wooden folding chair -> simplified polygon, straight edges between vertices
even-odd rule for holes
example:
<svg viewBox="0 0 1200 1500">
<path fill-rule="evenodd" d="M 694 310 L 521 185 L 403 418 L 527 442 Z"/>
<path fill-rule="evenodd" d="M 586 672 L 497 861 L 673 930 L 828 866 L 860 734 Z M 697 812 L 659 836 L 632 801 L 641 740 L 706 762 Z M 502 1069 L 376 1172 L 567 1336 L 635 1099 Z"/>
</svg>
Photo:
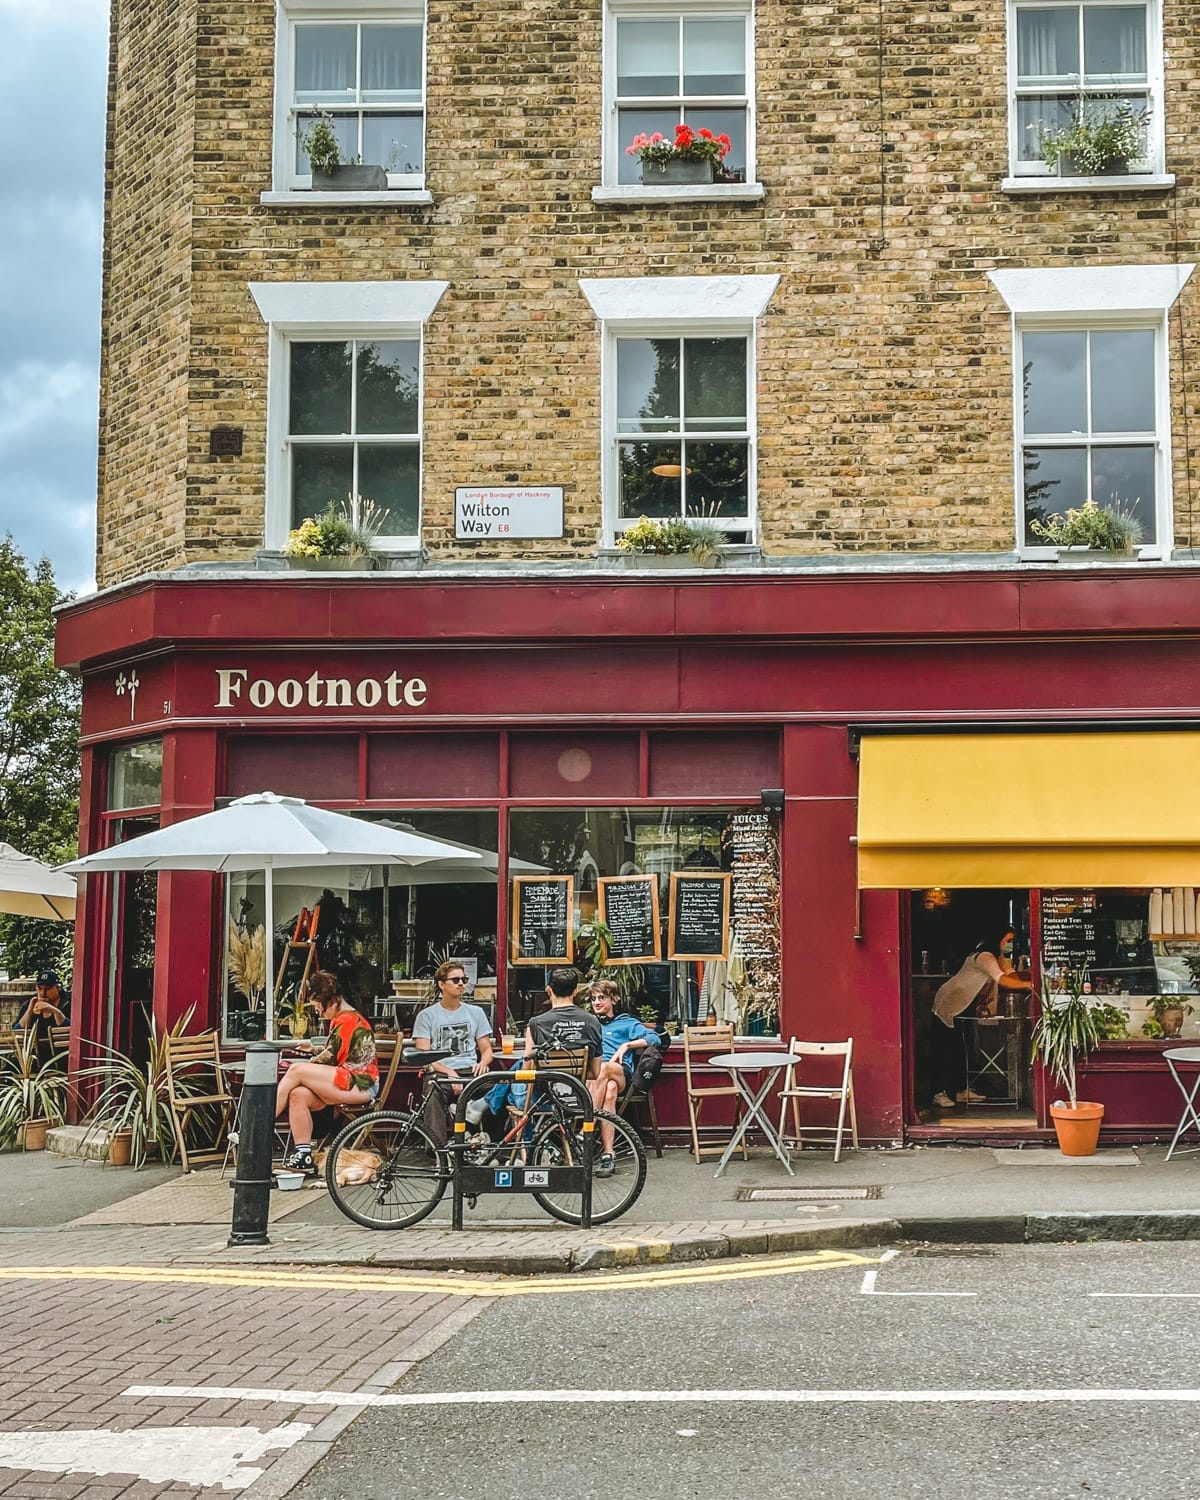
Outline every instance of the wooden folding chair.
<svg viewBox="0 0 1200 1500">
<path fill-rule="evenodd" d="M 713 1054 L 734 1052 L 734 1034 L 732 1025 L 685 1027 L 683 1033 L 685 1083 L 691 1128 L 693 1156 L 698 1164 L 705 1155 L 722 1155 L 725 1144 L 701 1145 L 699 1137 L 700 1118 L 704 1102 L 709 1098 L 732 1097 L 738 1101 L 733 1128 L 740 1122 L 745 1106 L 741 1093 L 731 1080 L 725 1084 L 695 1084 L 692 1066 Z M 748 1159 L 747 1144 L 744 1135 L 741 1142 L 743 1160 Z"/>
<path fill-rule="evenodd" d="M 339 1112 L 351 1120 L 365 1114 L 386 1108 L 386 1101 L 394 1083 L 400 1061 L 403 1041 L 403 1032 L 383 1035 L 375 1033 L 376 1058 L 380 1069 L 380 1087 L 375 1099 L 366 1104 L 348 1104 L 338 1106 Z"/>
<path fill-rule="evenodd" d="M 49 1031 L 52 1058 L 65 1058 L 69 1051 L 70 1043 L 70 1025 L 66 1024 L 61 1026 L 52 1026 Z"/>
<path fill-rule="evenodd" d="M 190 1172 L 194 1164 L 224 1161 L 226 1153 L 225 1140 L 234 1114 L 235 1098 L 229 1090 L 221 1066 L 218 1033 L 211 1031 L 196 1035 L 174 1036 L 168 1034 L 163 1040 L 169 1102 L 178 1152 L 184 1173 Z M 189 1149 L 186 1132 L 196 1116 L 202 1118 L 209 1110 L 215 1114 L 217 1122 L 211 1143 L 203 1141 Z"/>
<path fill-rule="evenodd" d="M 803 1147 L 799 1107 L 800 1099 L 837 1100 L 839 1105 L 836 1125 L 806 1125 L 808 1135 L 831 1133 L 834 1138 L 834 1163 L 839 1162 L 846 1115 L 848 1108 L 853 1149 L 859 1149 L 852 1075 L 852 1037 L 843 1042 L 804 1042 L 792 1037 L 789 1046 L 789 1054 L 797 1058 L 830 1058 L 842 1060 L 841 1079 L 836 1085 L 820 1085 L 797 1081 L 795 1064 L 790 1065 L 780 1095 L 779 1133 L 786 1146 L 794 1140 L 797 1150 Z M 785 1131 L 785 1116 L 790 1102 L 793 1128 L 790 1134 Z"/>
<path fill-rule="evenodd" d="M 662 1158 L 662 1144 L 652 1086 L 645 1090 L 637 1088 L 632 1079 L 619 1097 L 617 1104 L 617 1114 L 624 1118 L 631 1107 L 646 1107 L 652 1139 L 656 1157 Z"/>
</svg>

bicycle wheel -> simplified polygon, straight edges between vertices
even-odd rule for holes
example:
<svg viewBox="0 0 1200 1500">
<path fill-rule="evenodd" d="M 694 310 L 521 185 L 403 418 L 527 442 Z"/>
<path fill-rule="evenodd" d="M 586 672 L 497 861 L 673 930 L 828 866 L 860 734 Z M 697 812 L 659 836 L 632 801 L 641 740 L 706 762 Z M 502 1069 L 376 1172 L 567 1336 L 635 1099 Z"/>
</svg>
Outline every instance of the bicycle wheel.
<svg viewBox="0 0 1200 1500">
<path fill-rule="evenodd" d="M 328 1151 L 325 1170 L 328 1189 L 338 1208 L 355 1222 L 370 1229 L 398 1229 L 416 1224 L 432 1212 L 442 1198 L 450 1175 L 447 1159 L 413 1115 L 399 1112 L 372 1112 L 350 1122 L 335 1138 Z"/>
<path fill-rule="evenodd" d="M 603 1224 L 617 1218 L 631 1207 L 643 1190 L 647 1167 L 646 1156 L 639 1137 L 622 1118 L 597 1110 L 592 1182 L 592 1224 Z M 583 1144 L 580 1122 L 555 1119 L 539 1134 L 532 1147 L 532 1166 L 572 1165 L 582 1160 Z M 532 1195 L 538 1204 L 554 1217 L 569 1224 L 580 1224 L 581 1218 L 581 1194 L 536 1192 Z M 615 1170 L 610 1177 L 598 1177 L 595 1170 L 601 1151 L 600 1123 L 613 1126 Z"/>
</svg>

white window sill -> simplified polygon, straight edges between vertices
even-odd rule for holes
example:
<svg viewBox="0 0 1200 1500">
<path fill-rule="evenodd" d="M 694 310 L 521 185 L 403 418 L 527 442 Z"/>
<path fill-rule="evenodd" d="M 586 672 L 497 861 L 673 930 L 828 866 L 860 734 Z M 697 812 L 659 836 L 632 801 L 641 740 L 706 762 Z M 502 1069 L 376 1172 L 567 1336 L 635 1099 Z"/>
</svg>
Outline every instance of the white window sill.
<svg viewBox="0 0 1200 1500">
<path fill-rule="evenodd" d="M 348 192 L 337 191 L 333 192 L 305 190 L 264 191 L 260 195 L 260 203 L 270 206 L 388 206 L 398 208 L 433 205 L 433 194 L 426 190 L 389 189 L 384 191 Z"/>
<path fill-rule="evenodd" d="M 1007 194 L 1133 191 L 1160 191 L 1174 187 L 1176 179 L 1173 174 L 1136 173 L 1138 174 L 1080 177 L 1038 176 L 1006 177 L 1001 181 L 1001 191 Z"/>
<path fill-rule="evenodd" d="M 761 182 L 746 183 L 723 183 L 665 186 L 645 186 L 637 184 L 593 187 L 591 194 L 592 200 L 599 203 L 635 203 L 674 201 L 682 202 L 740 200 L 759 200 L 765 196 L 765 188 Z"/>
</svg>

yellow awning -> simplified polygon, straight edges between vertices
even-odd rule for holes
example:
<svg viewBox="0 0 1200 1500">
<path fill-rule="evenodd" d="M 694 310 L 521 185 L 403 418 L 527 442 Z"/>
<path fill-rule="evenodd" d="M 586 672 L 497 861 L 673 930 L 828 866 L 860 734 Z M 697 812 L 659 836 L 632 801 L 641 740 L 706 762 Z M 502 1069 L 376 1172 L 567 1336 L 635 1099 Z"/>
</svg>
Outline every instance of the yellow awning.
<svg viewBox="0 0 1200 1500">
<path fill-rule="evenodd" d="M 972 887 L 999 888 L 1200 886 L 1200 731 L 862 735 L 858 819 L 859 884 L 864 888 Z"/>
</svg>

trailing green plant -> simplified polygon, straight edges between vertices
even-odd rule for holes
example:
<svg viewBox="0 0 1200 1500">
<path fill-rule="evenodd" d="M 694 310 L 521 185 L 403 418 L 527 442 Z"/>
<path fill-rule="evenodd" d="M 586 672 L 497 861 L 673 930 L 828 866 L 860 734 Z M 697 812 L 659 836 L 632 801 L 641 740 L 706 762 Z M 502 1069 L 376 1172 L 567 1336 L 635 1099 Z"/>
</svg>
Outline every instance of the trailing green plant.
<svg viewBox="0 0 1200 1500">
<path fill-rule="evenodd" d="M 300 136 L 301 149 L 309 159 L 310 167 L 314 172 L 327 173 L 340 165 L 348 164 L 342 158 L 332 115 L 325 110 L 316 115 L 313 121 Z"/>
<path fill-rule="evenodd" d="M 1153 1017 L 1149 1017 L 1142 1023 L 1141 1030 L 1143 1037 L 1154 1040 L 1161 1040 L 1165 1038 L 1166 1034 L 1162 1024 Z"/>
<path fill-rule="evenodd" d="M 1119 1007 L 1107 1004 L 1096 1004 L 1091 1007 L 1101 1041 L 1125 1039 L 1128 1035 L 1128 1013 Z"/>
<path fill-rule="evenodd" d="M 101 1086 L 88 1118 L 89 1132 L 107 1131 L 111 1136 L 124 1131 L 131 1132 L 131 1160 L 135 1168 L 143 1167 L 151 1147 L 155 1147 L 163 1161 L 170 1159 L 176 1144 L 168 1089 L 167 1038 L 176 1039 L 185 1035 L 195 1010 L 191 1007 L 166 1033 L 160 1030 L 154 1017 L 150 1015 L 146 1063 L 140 1064 L 105 1043 L 89 1043 L 90 1050 L 102 1059 L 81 1069 L 77 1076 L 79 1081 L 96 1080 Z M 176 1074 L 175 1084 L 178 1096 L 194 1096 L 212 1091 L 206 1084 L 189 1081 L 186 1075 Z"/>
<path fill-rule="evenodd" d="M 1033 1054 L 1066 1090 L 1071 1108 L 1077 1104 L 1076 1079 L 1076 1064 L 1096 1047 L 1101 1039 L 1099 1022 L 1091 997 L 1084 992 L 1085 974 L 1069 972 L 1064 978 L 1066 987 L 1061 990 L 1053 989 L 1048 981 L 1043 982 L 1041 998 L 1042 1010 L 1032 1035 Z"/>
<path fill-rule="evenodd" d="M 1087 175 L 1096 175 L 1114 162 L 1131 160 L 1144 156 L 1147 127 L 1151 112 L 1146 108 L 1136 108 L 1127 101 L 1085 95 L 1073 106 L 1073 117 L 1068 124 L 1044 129 L 1035 121 L 1036 128 L 1041 129 L 1041 148 L 1044 161 L 1051 170 L 1057 170 L 1060 158 L 1066 156 L 1073 158 Z"/>
<path fill-rule="evenodd" d="M 604 971 L 604 977 L 612 979 L 617 985 L 622 1005 L 627 1008 L 645 985 L 645 968 L 638 964 L 621 964 L 606 966 L 607 954 L 612 942 L 612 934 L 608 926 L 597 917 L 580 924 L 576 931 L 574 946 L 576 965 L 581 971 L 585 981 L 594 980 Z"/>
<path fill-rule="evenodd" d="M 1089 500 L 1081 507 L 1068 509 L 1065 514 L 1052 516 L 1047 521 L 1033 520 L 1029 530 L 1050 545 L 1062 548 L 1075 546 L 1114 552 L 1129 552 L 1142 538 L 1142 526 L 1136 515 L 1118 505 L 1098 506 L 1094 500 Z"/>
<path fill-rule="evenodd" d="M 38 1053 L 36 1028 L 29 1028 L 16 1034 L 13 1049 L 0 1054 L 0 1147 L 11 1146 L 22 1127 L 33 1121 L 46 1120 L 57 1123 L 63 1119 L 69 1088 L 68 1076 L 59 1065 L 57 1055 L 42 1063 Z"/>
</svg>

